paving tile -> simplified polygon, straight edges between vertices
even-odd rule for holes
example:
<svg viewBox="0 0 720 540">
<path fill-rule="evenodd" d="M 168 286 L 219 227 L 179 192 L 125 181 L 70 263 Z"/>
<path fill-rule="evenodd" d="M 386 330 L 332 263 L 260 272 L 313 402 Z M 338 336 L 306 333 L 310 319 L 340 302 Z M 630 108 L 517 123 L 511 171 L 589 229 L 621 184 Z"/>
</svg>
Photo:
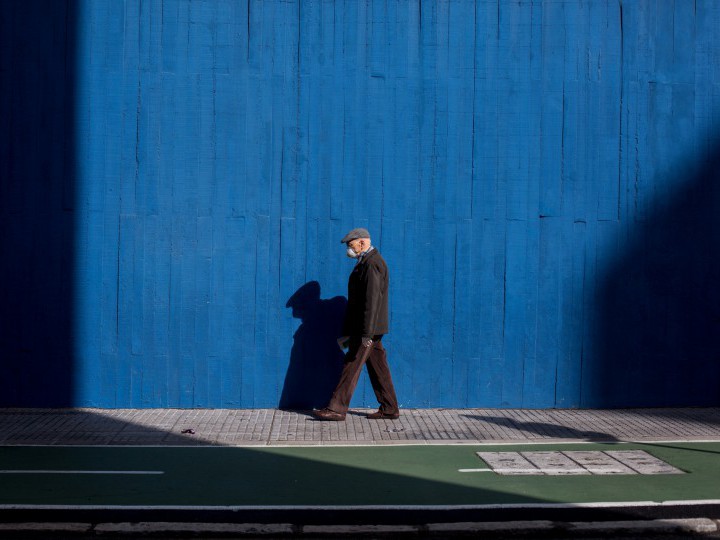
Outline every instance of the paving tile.
<svg viewBox="0 0 720 540">
<path fill-rule="evenodd" d="M 587 475 L 591 472 L 577 465 L 577 463 L 561 452 L 551 451 L 545 452 L 521 452 L 522 456 L 547 475 Z"/>
<path fill-rule="evenodd" d="M 593 451 L 566 451 L 565 455 L 593 474 L 602 475 L 629 474 L 636 474 L 636 471 L 603 452 Z"/>
<path fill-rule="evenodd" d="M 684 474 L 684 472 L 642 450 L 624 450 L 622 451 L 606 451 L 605 453 L 641 474 L 647 475 L 666 474 Z"/>
<path fill-rule="evenodd" d="M 400 419 L 389 421 L 371 421 L 364 416 L 375 409 L 355 409 L 349 413 L 345 422 L 335 423 L 315 421 L 310 411 L 283 411 L 272 409 L 239 410 L 115 409 L 0 409 L 0 444 L 10 445 L 27 444 L 166 444 L 178 445 L 219 444 L 223 445 L 294 444 L 386 444 L 411 443 L 438 444 L 454 442 L 495 441 L 647 440 L 720 439 L 720 408 L 701 409 L 551 410 L 484 409 L 403 409 Z M 195 429 L 196 435 L 190 436 L 181 434 L 182 429 Z"/>
<path fill-rule="evenodd" d="M 478 456 L 496 473 L 502 475 L 612 475 L 618 474 L 633 475 L 684 474 L 684 472 L 641 450 L 596 451 L 537 451 L 515 452 L 477 452 Z"/>
<path fill-rule="evenodd" d="M 506 475 L 544 475 L 543 471 L 538 468 L 521 454 L 517 452 L 477 452 L 477 454 L 491 469 L 499 474 Z"/>
</svg>

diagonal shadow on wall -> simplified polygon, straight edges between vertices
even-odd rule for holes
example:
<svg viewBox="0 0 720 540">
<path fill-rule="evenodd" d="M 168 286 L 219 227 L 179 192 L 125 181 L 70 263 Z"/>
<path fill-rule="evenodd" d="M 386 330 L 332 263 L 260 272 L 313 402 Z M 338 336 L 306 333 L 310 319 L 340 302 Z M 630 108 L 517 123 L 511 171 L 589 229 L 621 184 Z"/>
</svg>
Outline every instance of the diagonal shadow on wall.
<svg viewBox="0 0 720 540">
<path fill-rule="evenodd" d="M 0 406 L 67 406 L 72 404 L 73 390 L 73 296 L 74 220 L 73 216 L 75 163 L 74 107 L 76 4 L 69 1 L 30 0 L 21 2 L 0 2 L 0 285 Z"/>
<path fill-rule="evenodd" d="M 599 287 L 599 318 L 594 348 L 583 364 L 583 386 L 582 407 L 683 406 L 718 406 L 720 402 L 720 146 L 717 140 L 705 158 L 685 169 L 687 176 L 679 180 L 680 189 L 655 205 L 647 220 L 635 223 L 628 240 L 629 246 L 611 266 Z"/>
</svg>

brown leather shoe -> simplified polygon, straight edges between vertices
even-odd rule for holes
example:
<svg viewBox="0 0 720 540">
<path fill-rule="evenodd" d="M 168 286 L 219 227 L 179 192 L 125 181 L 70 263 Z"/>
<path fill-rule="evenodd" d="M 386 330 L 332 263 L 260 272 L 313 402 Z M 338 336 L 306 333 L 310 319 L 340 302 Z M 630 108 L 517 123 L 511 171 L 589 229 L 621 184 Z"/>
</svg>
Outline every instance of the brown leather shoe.
<svg viewBox="0 0 720 540">
<path fill-rule="evenodd" d="M 314 416 L 319 420 L 328 421 L 345 421 L 345 414 L 338 413 L 329 409 L 325 408 L 313 412 Z"/>
<path fill-rule="evenodd" d="M 380 419 L 385 420 L 391 420 L 398 419 L 400 415 L 399 412 L 393 414 L 385 413 L 379 410 L 375 412 L 367 415 L 366 418 L 369 419 L 376 420 Z"/>
</svg>

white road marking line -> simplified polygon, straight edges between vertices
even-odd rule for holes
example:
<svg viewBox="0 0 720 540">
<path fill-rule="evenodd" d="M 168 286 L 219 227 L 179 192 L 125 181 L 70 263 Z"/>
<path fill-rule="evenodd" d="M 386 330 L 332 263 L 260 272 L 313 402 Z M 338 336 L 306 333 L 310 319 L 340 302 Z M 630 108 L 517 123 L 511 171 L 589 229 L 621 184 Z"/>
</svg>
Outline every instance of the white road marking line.
<svg viewBox="0 0 720 540">
<path fill-rule="evenodd" d="M 532 446 L 565 445 L 628 445 L 669 444 L 702 443 L 716 443 L 720 442 L 720 438 L 674 439 L 648 439 L 638 438 L 636 439 L 603 439 L 589 440 L 567 439 L 552 439 L 536 441 L 531 441 L 526 439 L 518 440 L 485 440 L 470 442 L 470 444 L 481 446 Z"/>
<path fill-rule="evenodd" d="M 349 510 L 479 510 L 496 509 L 595 508 L 618 508 L 655 507 L 709 505 L 720 505 L 720 499 L 703 499 L 697 500 L 639 501 L 615 502 L 548 503 L 528 503 L 461 505 L 328 505 L 324 506 L 316 505 L 268 505 L 210 506 L 188 505 L 150 505 L 146 506 L 136 505 L 36 505 L 14 504 L 0 504 L 0 510 L 158 510 L 207 511 L 251 511 L 274 510 L 301 510 L 326 511 Z"/>
<path fill-rule="evenodd" d="M 125 470 L 121 471 L 97 470 L 0 470 L 0 474 L 84 474 L 107 475 L 163 475 L 165 471 L 141 471 Z"/>
<path fill-rule="evenodd" d="M 560 474 L 558 474 L 558 469 L 554 468 L 531 468 L 526 469 L 522 468 L 498 468 L 494 469 L 458 469 L 459 472 L 494 472 L 500 474 L 512 475 L 513 474 L 536 474 L 540 473 L 549 475 L 575 474 L 581 474 L 589 472 L 585 469 L 578 468 L 576 469 L 563 469 Z"/>
<path fill-rule="evenodd" d="M 43 448 L 110 448 L 114 449 L 137 448 L 145 449 L 150 448 L 211 449 L 241 448 L 247 449 L 286 448 L 307 448 L 384 447 L 406 447 L 410 446 L 435 447 L 460 446 L 524 446 L 571 445 L 620 445 L 637 444 L 641 445 L 654 444 L 703 443 L 720 443 L 720 437 L 712 439 L 703 438 L 693 439 L 626 439 L 600 440 L 556 439 L 533 441 L 526 439 L 509 441 L 480 439 L 476 440 L 451 440 L 447 442 L 426 439 L 398 442 L 394 441 L 387 444 L 382 441 L 372 441 L 344 442 L 338 443 L 330 441 L 319 444 L 313 442 L 309 444 L 287 443 L 268 440 L 259 441 L 254 444 L 241 442 L 237 444 L 219 443 L 208 441 L 206 445 L 184 444 L 158 444 L 154 445 L 130 444 L 90 444 L 86 445 L 72 444 L 34 444 L 5 442 L 0 447 L 7 448 L 38 447 Z"/>
</svg>

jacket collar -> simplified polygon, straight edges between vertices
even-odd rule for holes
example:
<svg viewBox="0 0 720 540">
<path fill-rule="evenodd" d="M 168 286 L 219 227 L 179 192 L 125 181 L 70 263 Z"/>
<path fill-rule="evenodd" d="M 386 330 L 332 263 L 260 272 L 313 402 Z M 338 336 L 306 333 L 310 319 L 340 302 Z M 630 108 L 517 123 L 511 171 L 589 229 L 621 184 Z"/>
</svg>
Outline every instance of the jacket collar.
<svg viewBox="0 0 720 540">
<path fill-rule="evenodd" d="M 368 259 L 372 257 L 377 253 L 377 249 L 373 246 L 371 246 L 368 251 L 367 251 L 362 255 L 358 258 L 357 264 L 361 264 L 365 263 Z"/>
</svg>

